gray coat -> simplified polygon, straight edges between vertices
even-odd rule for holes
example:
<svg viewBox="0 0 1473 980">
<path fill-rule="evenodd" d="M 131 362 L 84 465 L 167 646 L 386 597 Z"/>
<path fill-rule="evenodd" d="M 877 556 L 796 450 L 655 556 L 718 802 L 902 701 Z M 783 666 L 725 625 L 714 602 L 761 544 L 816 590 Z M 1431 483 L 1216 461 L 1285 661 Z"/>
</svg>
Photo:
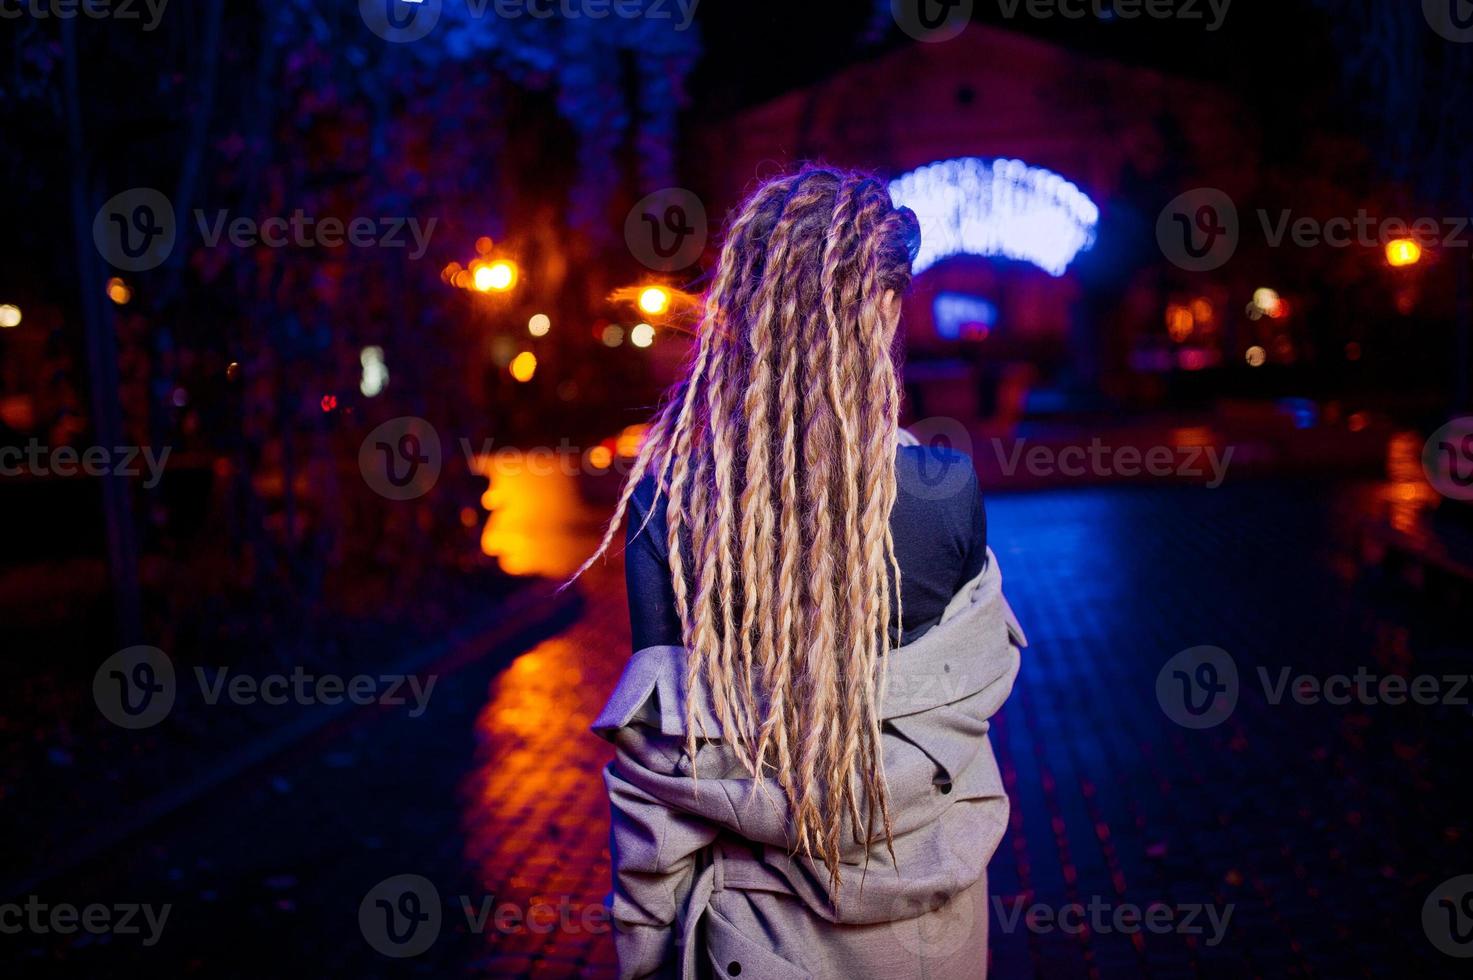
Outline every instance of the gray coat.
<svg viewBox="0 0 1473 980">
<path fill-rule="evenodd" d="M 892 817 L 896 863 L 882 843 L 868 849 L 851 837 L 842 853 L 840 908 L 835 916 L 822 864 L 788 851 L 789 812 L 777 781 L 748 778 L 726 745 L 715 739 L 698 742 L 694 782 L 684 742 L 684 651 L 681 647 L 653 646 L 636 652 L 592 729 L 616 746 L 616 757 L 604 773 L 611 804 L 612 912 L 621 978 L 727 976 L 756 980 L 879 977 L 888 980 L 984 977 L 987 951 L 986 867 L 1008 823 L 1009 805 L 987 734 L 990 720 L 1011 690 L 1026 639 L 1001 591 L 1001 574 L 990 550 L 984 571 L 954 596 L 940 624 L 887 657 L 888 687 L 882 704 L 884 764 Z M 700 688 L 695 709 L 707 732 L 718 730 L 708 693 Z"/>
</svg>

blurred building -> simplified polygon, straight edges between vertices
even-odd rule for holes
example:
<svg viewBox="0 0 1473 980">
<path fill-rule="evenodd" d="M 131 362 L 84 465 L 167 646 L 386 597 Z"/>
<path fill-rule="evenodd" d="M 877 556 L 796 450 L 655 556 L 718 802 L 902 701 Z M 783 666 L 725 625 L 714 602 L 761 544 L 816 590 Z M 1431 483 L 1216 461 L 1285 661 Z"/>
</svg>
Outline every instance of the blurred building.
<svg viewBox="0 0 1473 980">
<path fill-rule="evenodd" d="M 892 180 L 893 195 L 919 212 L 926 238 L 915 289 L 907 307 L 907 380 L 915 414 L 1015 418 L 1026 397 L 1034 410 L 1085 404 L 1106 393 L 1116 401 L 1134 394 L 1131 378 L 1155 371 L 1198 370 L 1220 364 L 1232 344 L 1223 331 L 1228 306 L 1244 306 L 1230 285 L 1172 267 L 1155 246 L 1155 223 L 1163 206 L 1185 188 L 1216 187 L 1239 199 L 1257 180 L 1258 135 L 1249 114 L 1231 93 L 1150 70 L 1097 59 L 1005 31 L 974 25 L 952 42 L 910 44 L 706 128 L 697 142 L 717 216 L 759 181 L 802 160 L 873 169 Z"/>
</svg>

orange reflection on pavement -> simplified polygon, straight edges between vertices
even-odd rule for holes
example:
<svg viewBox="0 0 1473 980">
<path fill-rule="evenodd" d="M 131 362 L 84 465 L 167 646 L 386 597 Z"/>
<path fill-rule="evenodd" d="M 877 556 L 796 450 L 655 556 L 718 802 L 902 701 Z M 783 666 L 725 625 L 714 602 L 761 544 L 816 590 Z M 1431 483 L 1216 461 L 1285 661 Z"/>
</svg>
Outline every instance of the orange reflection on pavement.
<svg viewBox="0 0 1473 980">
<path fill-rule="evenodd" d="M 481 537 L 482 552 L 497 559 L 503 571 L 518 576 L 540 575 L 560 580 L 573 572 L 594 547 L 590 536 L 596 529 L 598 514 L 590 510 L 579 495 L 575 476 L 565 471 L 562 461 L 521 452 L 504 454 L 496 453 L 474 457 L 472 470 L 490 481 L 480 503 L 490 513 Z"/>
<path fill-rule="evenodd" d="M 565 964 L 578 960 L 577 976 L 615 977 L 613 950 L 601 904 L 609 886 L 608 805 L 601 773 L 613 750 L 588 730 L 628 660 L 630 641 L 618 555 L 607 566 L 597 565 L 577 584 L 586 597 L 583 615 L 563 633 L 537 645 L 511 663 L 491 684 L 488 701 L 475 721 L 476 766 L 462 787 L 466 854 L 485 892 L 522 909 L 567 907 L 580 928 L 524 929 L 508 932 L 488 930 L 482 966 L 488 975 L 522 975 L 530 958 Z"/>
<path fill-rule="evenodd" d="M 1398 432 L 1389 439 L 1387 450 L 1387 474 L 1390 481 L 1378 489 L 1378 497 L 1386 505 L 1388 521 L 1394 530 L 1420 541 L 1426 540 L 1427 534 L 1423 519 L 1429 509 L 1438 502 L 1439 494 L 1426 480 L 1421 459 L 1423 440 L 1414 432 Z"/>
</svg>

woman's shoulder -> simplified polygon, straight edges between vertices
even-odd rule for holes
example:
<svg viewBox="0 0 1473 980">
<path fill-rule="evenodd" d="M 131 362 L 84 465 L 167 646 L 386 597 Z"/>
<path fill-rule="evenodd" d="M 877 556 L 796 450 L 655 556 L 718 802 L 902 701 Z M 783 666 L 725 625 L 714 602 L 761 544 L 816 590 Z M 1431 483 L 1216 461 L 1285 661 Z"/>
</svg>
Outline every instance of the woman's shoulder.
<svg viewBox="0 0 1473 980">
<path fill-rule="evenodd" d="M 906 557 L 932 562 L 937 552 L 956 555 L 961 564 L 935 573 L 950 576 L 939 588 L 949 597 L 950 591 L 979 572 L 985 559 L 987 536 L 985 508 L 973 459 L 967 454 L 950 448 L 926 445 L 902 445 L 897 456 L 897 493 L 892 519 L 904 570 Z"/>
<path fill-rule="evenodd" d="M 666 496 L 655 474 L 645 474 L 635 484 L 629 498 L 629 513 L 643 523 L 650 513 L 663 522 L 665 510 Z"/>
<path fill-rule="evenodd" d="M 654 503 L 659 494 L 658 481 L 654 473 L 646 473 L 636 482 L 630 497 L 631 505 L 639 508 L 643 511 L 647 511 Z"/>
<path fill-rule="evenodd" d="M 903 493 L 921 497 L 931 502 L 954 501 L 970 508 L 979 488 L 974 462 L 968 454 L 948 447 L 922 444 L 902 445 L 897 450 L 896 471 L 897 487 Z"/>
</svg>

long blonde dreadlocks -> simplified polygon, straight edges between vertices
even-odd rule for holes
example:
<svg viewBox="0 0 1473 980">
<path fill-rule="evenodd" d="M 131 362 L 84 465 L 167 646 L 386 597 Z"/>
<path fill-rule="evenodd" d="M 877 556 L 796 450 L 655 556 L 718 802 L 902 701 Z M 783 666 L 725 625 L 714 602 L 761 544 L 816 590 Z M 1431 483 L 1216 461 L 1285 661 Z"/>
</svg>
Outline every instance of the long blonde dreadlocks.
<svg viewBox="0 0 1473 980">
<path fill-rule="evenodd" d="M 894 325 L 881 308 L 885 291 L 908 289 L 917 228 L 912 213 L 894 207 L 884 185 L 872 177 L 810 167 L 759 187 L 732 218 L 705 304 L 688 373 L 652 421 L 606 534 L 578 575 L 609 548 L 635 487 L 647 473 L 655 474 L 666 505 L 669 563 L 687 658 L 687 691 L 701 679 L 710 690 L 720 733 L 748 774 L 777 779 L 792 813 L 792 845 L 824 862 L 837 901 L 840 850 L 846 822 L 856 842 L 873 841 L 877 817 L 893 859 L 893 839 L 881 759 L 881 660 L 891 646 L 890 623 L 899 623 L 899 570 L 888 520 L 896 497 L 895 460 L 899 391 L 892 354 Z M 694 699 L 686 699 L 687 750 L 696 757 Z"/>
</svg>

